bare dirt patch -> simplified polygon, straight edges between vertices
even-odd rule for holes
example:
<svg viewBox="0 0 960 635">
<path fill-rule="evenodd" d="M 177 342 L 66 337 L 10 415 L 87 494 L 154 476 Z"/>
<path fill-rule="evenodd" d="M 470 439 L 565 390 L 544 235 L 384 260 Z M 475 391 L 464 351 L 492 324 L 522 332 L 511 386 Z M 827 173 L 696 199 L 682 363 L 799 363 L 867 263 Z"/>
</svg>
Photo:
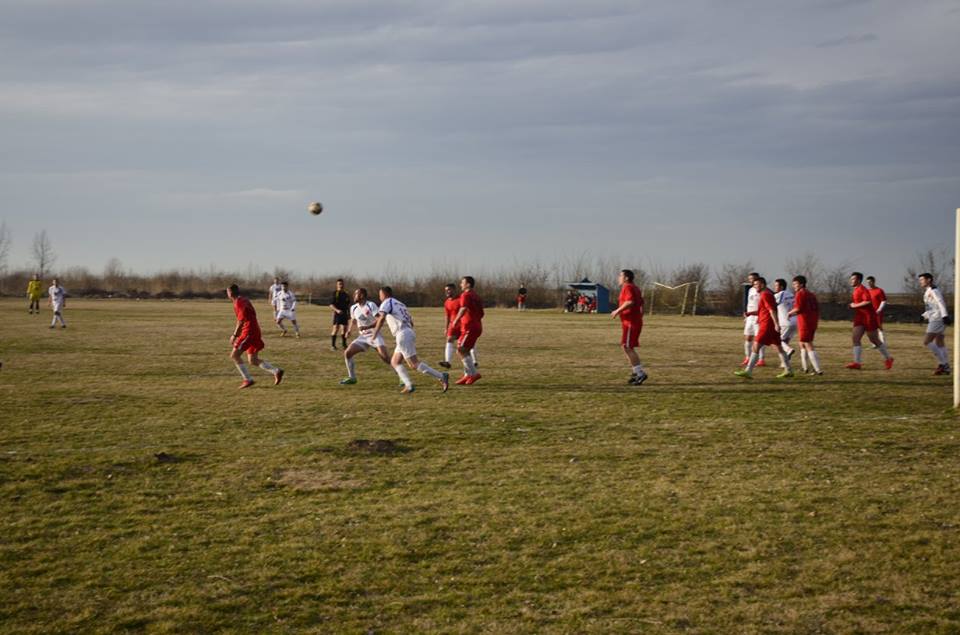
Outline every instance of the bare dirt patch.
<svg viewBox="0 0 960 635">
<path fill-rule="evenodd" d="M 399 454 L 408 452 L 409 448 L 396 441 L 385 439 L 376 439 L 372 440 L 362 439 L 356 439 L 347 444 L 346 449 L 350 452 L 358 454 L 391 455 Z"/>
</svg>

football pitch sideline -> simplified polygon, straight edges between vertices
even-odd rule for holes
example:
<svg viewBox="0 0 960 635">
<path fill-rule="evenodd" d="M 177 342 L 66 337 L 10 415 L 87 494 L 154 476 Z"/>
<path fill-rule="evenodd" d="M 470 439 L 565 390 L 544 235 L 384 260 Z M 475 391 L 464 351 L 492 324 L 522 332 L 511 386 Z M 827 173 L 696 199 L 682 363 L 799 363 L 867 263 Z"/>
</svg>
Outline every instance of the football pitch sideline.
<svg viewBox="0 0 960 635">
<path fill-rule="evenodd" d="M 880 354 L 866 349 L 863 372 L 843 369 L 850 357 L 849 322 L 822 322 L 816 341 L 826 375 L 776 381 L 776 362 L 756 371 L 752 382 L 732 376 L 743 355 L 741 321 L 735 318 L 650 316 L 638 349 L 651 378 L 640 388 L 626 385 L 630 370 L 619 348 L 620 326 L 608 316 L 488 309 L 477 351 L 483 380 L 442 393 L 434 380 L 415 372 L 416 393 L 401 395 L 396 374 L 369 352 L 357 357 L 358 385 L 340 386 L 345 369 L 340 352 L 329 351 L 330 310 L 305 306 L 298 311 L 304 339 L 279 338 L 263 300 L 255 302 L 267 346 L 261 356 L 287 371 L 281 386 L 254 368 L 255 386 L 244 391 L 228 355 L 235 317 L 230 301 L 67 301 L 65 330 L 49 330 L 50 312 L 29 316 L 24 301 L 0 300 L 0 633 L 112 632 L 793 633 L 957 633 L 960 627 L 960 422 L 951 410 L 950 377 L 932 377 L 935 360 L 921 344 L 922 325 L 886 326 L 895 368 L 884 372 Z M 413 309 L 420 357 L 435 367 L 443 352 L 443 309 Z"/>
</svg>

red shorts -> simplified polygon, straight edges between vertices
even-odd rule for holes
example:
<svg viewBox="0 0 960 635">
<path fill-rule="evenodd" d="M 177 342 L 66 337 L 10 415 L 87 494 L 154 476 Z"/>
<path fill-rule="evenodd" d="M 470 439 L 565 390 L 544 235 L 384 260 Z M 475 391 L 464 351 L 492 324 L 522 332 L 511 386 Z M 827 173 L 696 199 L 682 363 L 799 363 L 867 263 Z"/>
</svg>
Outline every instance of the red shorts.
<svg viewBox="0 0 960 635">
<path fill-rule="evenodd" d="M 800 342 L 811 343 L 813 342 L 818 325 L 818 320 L 803 320 L 801 317 L 798 321 L 798 338 Z"/>
<path fill-rule="evenodd" d="M 621 346 L 624 346 L 628 348 L 636 348 L 639 343 L 639 337 L 641 333 L 643 324 L 642 322 L 622 322 Z"/>
<path fill-rule="evenodd" d="M 780 334 L 774 328 L 773 324 L 766 325 L 767 324 L 759 327 L 755 340 L 758 346 L 775 346 L 781 343 Z"/>
<path fill-rule="evenodd" d="M 254 354 L 264 349 L 265 346 L 259 334 L 251 336 L 242 334 L 235 342 L 234 349 L 242 353 Z"/>
<path fill-rule="evenodd" d="M 882 328 L 883 324 L 883 314 L 881 313 L 876 313 L 876 318 L 877 326 L 878 328 Z"/>
<path fill-rule="evenodd" d="M 461 333 L 458 340 L 458 347 L 468 351 L 474 348 L 478 339 L 482 333 L 482 328 L 469 325 Z"/>
<path fill-rule="evenodd" d="M 857 312 L 854 317 L 853 324 L 854 327 L 861 326 L 867 331 L 873 331 L 879 328 L 877 320 L 876 313 L 871 311 L 870 313 L 865 313 Z"/>
<path fill-rule="evenodd" d="M 461 336 L 461 330 L 458 324 L 456 328 L 452 329 L 448 329 L 447 333 L 447 337 L 458 341 Z"/>
</svg>

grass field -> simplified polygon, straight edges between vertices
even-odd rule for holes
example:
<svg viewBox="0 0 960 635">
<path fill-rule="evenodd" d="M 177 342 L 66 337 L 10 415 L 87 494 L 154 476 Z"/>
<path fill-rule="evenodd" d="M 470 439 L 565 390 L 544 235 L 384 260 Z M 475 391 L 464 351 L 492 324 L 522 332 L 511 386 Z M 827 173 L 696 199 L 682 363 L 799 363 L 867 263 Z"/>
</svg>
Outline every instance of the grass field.
<svg viewBox="0 0 960 635">
<path fill-rule="evenodd" d="M 359 385 L 339 387 L 344 368 L 339 354 L 328 351 L 328 310 L 303 308 L 304 340 L 280 339 L 267 325 L 265 357 L 288 371 L 278 388 L 259 370 L 259 384 L 244 392 L 227 355 L 234 318 L 229 302 L 70 301 L 67 330 L 48 331 L 49 314 L 28 316 L 23 301 L 0 301 L 0 560 L 0 633 L 135 632 L 764 633 L 960 633 L 960 427 L 950 410 L 950 378 L 932 377 L 933 357 L 919 345 L 923 327 L 891 325 L 887 333 L 897 365 L 885 373 L 876 352 L 866 351 L 866 371 L 846 371 L 849 325 L 826 322 L 817 337 L 827 375 L 777 382 L 774 367 L 759 370 L 751 383 L 731 376 L 742 356 L 739 319 L 651 317 L 640 347 L 652 379 L 638 389 L 624 384 L 629 370 L 618 348 L 619 328 L 609 317 L 490 310 L 478 349 L 484 380 L 443 394 L 419 373 L 415 395 L 399 395 L 396 375 L 370 354 L 358 358 Z M 442 352 L 441 309 L 414 310 L 421 356 L 434 365 Z M 356 440 L 390 440 L 371 449 Z"/>
</svg>

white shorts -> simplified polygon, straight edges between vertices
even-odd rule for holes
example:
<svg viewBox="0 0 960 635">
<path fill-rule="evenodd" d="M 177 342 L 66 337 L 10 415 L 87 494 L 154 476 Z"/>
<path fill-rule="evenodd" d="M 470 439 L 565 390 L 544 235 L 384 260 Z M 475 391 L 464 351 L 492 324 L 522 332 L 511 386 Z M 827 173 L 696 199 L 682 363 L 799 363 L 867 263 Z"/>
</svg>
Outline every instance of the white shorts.
<svg viewBox="0 0 960 635">
<path fill-rule="evenodd" d="M 758 334 L 758 316 L 752 315 L 745 318 L 744 335 L 754 337 Z"/>
<path fill-rule="evenodd" d="M 371 348 L 378 349 L 386 346 L 382 336 L 378 334 L 376 338 L 372 339 L 367 335 L 361 334 L 351 343 L 351 347 L 355 345 L 365 351 Z"/>
<path fill-rule="evenodd" d="M 941 334 L 945 332 L 945 325 L 942 319 L 935 319 L 929 321 L 927 325 L 926 332 L 928 334 Z"/>
<path fill-rule="evenodd" d="M 53 313 L 61 313 L 63 308 L 63 303 L 54 303 L 52 306 Z"/>
<path fill-rule="evenodd" d="M 296 315 L 295 310 L 278 310 L 276 314 L 276 320 L 287 319 L 294 321 L 296 321 Z"/>
<path fill-rule="evenodd" d="M 785 325 L 783 324 L 780 325 L 781 333 L 781 342 L 789 342 L 797 331 L 797 324 L 794 322 L 790 322 Z"/>
<path fill-rule="evenodd" d="M 403 328 L 395 335 L 396 341 L 396 346 L 394 354 L 398 352 L 407 360 L 417 356 L 416 347 L 416 339 L 415 332 L 407 328 Z"/>
</svg>

